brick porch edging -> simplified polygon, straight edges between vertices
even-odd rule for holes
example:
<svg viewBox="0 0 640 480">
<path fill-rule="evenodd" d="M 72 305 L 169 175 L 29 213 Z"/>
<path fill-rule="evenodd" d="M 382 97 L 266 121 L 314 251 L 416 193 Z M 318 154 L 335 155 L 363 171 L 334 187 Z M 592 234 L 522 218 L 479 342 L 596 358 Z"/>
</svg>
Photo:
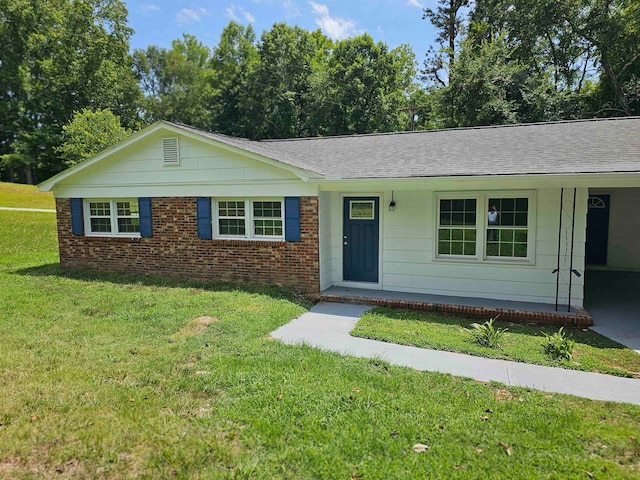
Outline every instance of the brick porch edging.
<svg viewBox="0 0 640 480">
<path fill-rule="evenodd" d="M 321 294 L 320 301 L 328 302 L 362 304 L 366 305 L 383 306 L 421 311 L 436 312 L 451 314 L 487 320 L 499 316 L 500 321 L 509 321 L 517 323 L 532 323 L 540 325 L 553 325 L 569 327 L 588 327 L 593 325 L 593 319 L 585 310 L 581 309 L 575 313 L 538 312 L 496 308 L 480 307 L 412 301 L 393 299 L 373 298 L 361 296 L 356 296 Z"/>
</svg>

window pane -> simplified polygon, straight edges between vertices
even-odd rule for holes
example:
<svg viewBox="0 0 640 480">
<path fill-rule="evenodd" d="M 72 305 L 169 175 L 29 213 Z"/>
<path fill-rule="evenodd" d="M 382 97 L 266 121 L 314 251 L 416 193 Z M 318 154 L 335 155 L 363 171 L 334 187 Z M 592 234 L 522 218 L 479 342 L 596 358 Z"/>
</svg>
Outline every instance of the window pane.
<svg viewBox="0 0 640 480">
<path fill-rule="evenodd" d="M 504 211 L 508 211 L 513 212 L 515 209 L 515 199 L 511 198 L 505 198 L 501 200 L 501 210 Z"/>
<path fill-rule="evenodd" d="M 438 245 L 438 254 L 447 255 L 451 253 L 450 247 L 450 243 L 448 242 L 439 242 Z"/>
<path fill-rule="evenodd" d="M 465 202 L 465 211 L 468 212 L 475 212 L 476 210 L 476 199 L 466 199 Z"/>
<path fill-rule="evenodd" d="M 245 216 L 244 201 L 222 201 L 218 203 L 218 208 L 219 216 L 226 217 L 241 217 Z"/>
<path fill-rule="evenodd" d="M 522 258 L 527 256 L 527 245 L 525 244 L 515 244 L 514 247 L 514 257 L 518 257 Z"/>
<path fill-rule="evenodd" d="M 467 241 L 471 241 L 475 242 L 476 240 L 476 230 L 474 229 L 465 229 L 464 232 L 464 240 Z"/>
<path fill-rule="evenodd" d="M 282 220 L 254 220 L 255 235 L 260 236 L 282 236 Z"/>
<path fill-rule="evenodd" d="M 514 225 L 517 226 L 527 226 L 528 224 L 528 217 L 527 213 L 516 213 L 515 216 L 515 220 Z"/>
<path fill-rule="evenodd" d="M 464 211 L 464 200 L 460 199 L 455 199 L 457 200 L 452 200 L 452 211 L 460 212 Z"/>
<path fill-rule="evenodd" d="M 90 202 L 90 216 L 110 216 L 110 202 Z"/>
<path fill-rule="evenodd" d="M 475 226 L 476 222 L 476 213 L 474 212 L 472 213 L 465 213 L 465 223 L 463 223 L 467 226 Z"/>
<path fill-rule="evenodd" d="M 465 242 L 464 245 L 464 255 L 475 255 L 476 251 L 476 245 L 475 241 L 473 242 Z"/>
<path fill-rule="evenodd" d="M 515 233 L 515 241 L 519 243 L 526 243 L 527 241 L 527 231 L 525 230 L 516 230 Z"/>
<path fill-rule="evenodd" d="M 139 233 L 140 229 L 139 218 L 118 218 L 117 222 L 118 224 L 118 233 Z"/>
<path fill-rule="evenodd" d="M 517 198 L 516 201 L 516 211 L 520 211 L 520 212 L 524 211 L 528 211 L 528 199 L 526 198 Z"/>
<path fill-rule="evenodd" d="M 498 254 L 498 245 L 500 245 L 496 242 L 488 242 L 486 248 L 486 252 L 487 256 L 497 256 Z"/>
<path fill-rule="evenodd" d="M 282 213 L 281 206 L 281 202 L 253 202 L 253 211 L 255 217 L 281 217 Z"/>
<path fill-rule="evenodd" d="M 504 256 L 509 257 L 513 256 L 513 244 L 509 243 L 500 243 L 499 250 L 499 256 Z"/>
<path fill-rule="evenodd" d="M 91 228 L 91 232 L 98 233 L 107 233 L 111 232 L 111 222 L 110 218 L 91 218 L 90 221 Z"/>
<path fill-rule="evenodd" d="M 228 235 L 245 236 L 245 219 L 219 219 L 219 233 L 222 235 Z"/>
<path fill-rule="evenodd" d="M 138 202 L 124 201 L 122 202 L 116 202 L 117 210 L 117 216 L 135 216 L 139 214 L 138 207 Z"/>
<path fill-rule="evenodd" d="M 451 236 L 451 232 L 450 229 L 440 229 L 438 238 L 440 241 L 445 240 L 450 240 Z"/>
<path fill-rule="evenodd" d="M 500 236 L 499 234 L 500 242 L 509 242 L 509 243 L 513 242 L 513 230 L 509 229 L 502 229 L 504 230 L 500 230 Z"/>
<path fill-rule="evenodd" d="M 462 255 L 463 253 L 463 242 L 452 242 L 451 245 L 451 254 L 454 255 Z"/>
<path fill-rule="evenodd" d="M 440 225 L 445 226 L 447 225 L 451 225 L 451 213 L 441 212 L 440 217 Z"/>
<path fill-rule="evenodd" d="M 454 240 L 463 240 L 463 230 L 461 229 L 451 229 L 451 239 Z"/>
<path fill-rule="evenodd" d="M 464 225 L 464 214 L 455 212 L 451 214 L 452 220 L 452 225 Z"/>
</svg>

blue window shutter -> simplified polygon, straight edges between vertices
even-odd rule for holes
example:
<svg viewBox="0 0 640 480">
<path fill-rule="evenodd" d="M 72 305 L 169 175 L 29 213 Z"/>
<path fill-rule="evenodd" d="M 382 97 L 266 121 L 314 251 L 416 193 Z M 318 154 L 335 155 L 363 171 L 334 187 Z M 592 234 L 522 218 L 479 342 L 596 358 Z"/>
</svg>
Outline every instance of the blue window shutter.
<svg viewBox="0 0 640 480">
<path fill-rule="evenodd" d="M 284 201 L 285 213 L 285 241 L 300 241 L 300 197 L 285 197 Z"/>
<path fill-rule="evenodd" d="M 198 197 L 196 200 L 197 228 L 198 238 L 203 239 L 212 239 L 212 221 L 211 202 L 211 198 L 207 197 Z"/>
<path fill-rule="evenodd" d="M 83 203 L 82 198 L 70 198 L 70 204 L 72 233 L 72 235 L 84 235 Z"/>
<path fill-rule="evenodd" d="M 139 209 L 140 231 L 141 237 L 152 237 L 152 225 L 151 202 L 151 198 L 146 197 L 138 198 Z"/>
</svg>

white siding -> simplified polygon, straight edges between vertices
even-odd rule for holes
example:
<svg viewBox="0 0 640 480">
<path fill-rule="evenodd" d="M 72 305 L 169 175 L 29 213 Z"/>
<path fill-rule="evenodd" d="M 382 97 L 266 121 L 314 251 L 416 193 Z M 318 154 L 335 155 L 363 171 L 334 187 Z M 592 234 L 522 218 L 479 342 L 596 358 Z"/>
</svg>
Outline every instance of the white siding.
<svg viewBox="0 0 640 480">
<path fill-rule="evenodd" d="M 332 253 L 331 196 L 328 192 L 322 192 L 319 196 L 319 248 L 320 270 L 320 289 L 324 290 L 332 285 L 332 268 L 333 264 Z"/>
<path fill-rule="evenodd" d="M 163 135 L 159 134 L 114 154 L 111 159 L 59 183 L 56 187 L 56 197 L 81 197 L 94 196 L 105 197 L 148 196 L 300 196 L 317 194 L 317 187 L 306 184 L 290 172 L 187 137 L 180 137 L 180 165 L 165 165 L 163 161 L 162 142 Z"/>
<path fill-rule="evenodd" d="M 528 261 L 457 261 L 439 258 L 435 256 L 436 218 L 436 194 L 430 190 L 394 191 L 395 211 L 388 212 L 389 191 L 381 199 L 381 207 L 385 213 L 381 217 L 381 286 L 383 290 L 443 295 L 476 297 L 547 303 L 555 303 L 556 275 L 552 273 L 558 262 L 558 230 L 560 206 L 560 188 L 539 189 L 531 188 L 529 192 L 533 192 L 533 211 L 530 241 L 534 242 L 534 256 Z M 567 303 L 571 242 L 571 218 L 573 207 L 573 188 L 566 188 L 563 205 L 564 214 L 560 250 L 560 303 Z M 584 244 L 586 232 L 586 207 L 587 189 L 581 187 L 577 192 L 574 239 L 573 268 L 582 274 L 584 269 Z M 333 252 L 333 284 L 342 284 L 341 215 L 341 193 L 331 193 Z M 574 276 L 572 281 L 571 304 L 581 307 L 583 296 L 583 277 Z M 502 193 L 509 190 L 501 186 Z M 484 204 L 477 207 L 484 210 Z"/>
</svg>

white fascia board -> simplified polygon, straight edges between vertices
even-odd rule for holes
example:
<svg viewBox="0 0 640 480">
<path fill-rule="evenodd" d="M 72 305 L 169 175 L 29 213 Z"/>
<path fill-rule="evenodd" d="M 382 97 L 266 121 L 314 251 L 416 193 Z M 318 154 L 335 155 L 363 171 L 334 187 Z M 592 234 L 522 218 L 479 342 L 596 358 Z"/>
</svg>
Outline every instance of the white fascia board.
<svg viewBox="0 0 640 480">
<path fill-rule="evenodd" d="M 321 191 L 340 191 L 351 187 L 366 188 L 366 187 L 405 190 L 425 188 L 432 189 L 437 189 L 444 185 L 450 185 L 462 189 L 471 189 L 477 187 L 485 189 L 490 186 L 497 188 L 513 185 L 518 188 L 532 188 L 532 184 L 541 187 L 640 187 L 640 172 L 612 172 L 608 173 L 599 173 L 535 174 L 507 175 L 465 176 L 431 177 L 391 178 L 341 179 L 327 177 L 323 179 L 308 181 L 319 186 Z"/>
<path fill-rule="evenodd" d="M 73 166 L 42 182 L 38 185 L 39 191 L 52 191 L 56 184 L 68 178 L 88 169 L 120 151 L 154 134 L 160 130 L 164 130 L 196 140 L 251 159 L 290 172 L 305 182 L 314 179 L 322 178 L 319 174 L 296 167 L 225 143 L 193 132 L 163 121 L 159 121 L 133 134 L 121 142 L 78 164 Z"/>
</svg>

